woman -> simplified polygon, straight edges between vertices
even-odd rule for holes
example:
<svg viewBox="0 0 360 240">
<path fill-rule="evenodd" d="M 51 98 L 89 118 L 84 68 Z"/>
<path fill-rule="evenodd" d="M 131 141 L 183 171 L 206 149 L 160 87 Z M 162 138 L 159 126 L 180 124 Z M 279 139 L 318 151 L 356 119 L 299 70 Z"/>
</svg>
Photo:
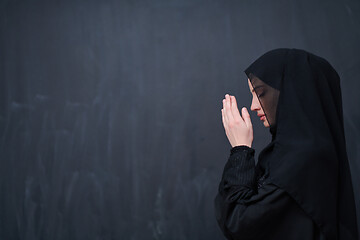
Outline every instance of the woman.
<svg viewBox="0 0 360 240">
<path fill-rule="evenodd" d="M 273 139 L 260 153 L 255 166 L 254 154 L 255 150 L 251 147 L 253 139 L 253 131 L 249 113 L 244 106 L 239 114 L 235 97 L 227 94 L 223 102 L 222 119 L 226 134 L 231 144 L 230 156 L 225 166 L 215 203 L 216 218 L 221 229 L 228 239 L 254 239 L 279 240 L 283 239 L 320 240 L 354 240 L 358 239 L 354 197 L 346 149 L 344 132 L 340 80 L 336 71 L 325 59 L 300 49 L 279 48 L 267 52 L 250 65 L 245 71 L 252 96 L 251 110 L 257 112 L 265 127 L 269 127 Z"/>
</svg>

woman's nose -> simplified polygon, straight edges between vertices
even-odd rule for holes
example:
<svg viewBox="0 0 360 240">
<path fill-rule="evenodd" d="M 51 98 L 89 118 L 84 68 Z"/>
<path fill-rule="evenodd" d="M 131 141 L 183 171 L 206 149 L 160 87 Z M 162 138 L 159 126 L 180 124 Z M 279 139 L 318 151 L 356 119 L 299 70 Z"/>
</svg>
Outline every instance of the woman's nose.
<svg viewBox="0 0 360 240">
<path fill-rule="evenodd" d="M 256 111 L 260 109 L 260 105 L 256 97 L 253 97 L 252 99 L 251 108 L 250 106 L 251 111 Z"/>
</svg>

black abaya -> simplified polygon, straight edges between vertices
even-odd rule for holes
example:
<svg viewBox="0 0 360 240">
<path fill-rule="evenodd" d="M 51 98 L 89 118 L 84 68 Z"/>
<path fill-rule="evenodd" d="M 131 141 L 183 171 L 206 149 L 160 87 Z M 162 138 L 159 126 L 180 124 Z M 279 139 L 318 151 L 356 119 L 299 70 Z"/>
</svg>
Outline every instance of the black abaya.
<svg viewBox="0 0 360 240">
<path fill-rule="evenodd" d="M 220 227 L 226 237 L 231 240 L 235 239 L 250 240 L 248 239 L 280 240 L 284 239 L 289 240 L 325 240 L 325 236 L 313 221 L 291 197 L 287 192 L 263 178 L 256 180 L 256 175 L 254 155 L 255 150 L 244 145 L 232 148 L 229 159 L 225 166 L 222 178 L 219 187 L 219 193 L 215 200 L 215 207 L 217 220 Z"/>
<path fill-rule="evenodd" d="M 245 71 L 255 91 L 270 126 L 271 142 L 260 152 L 256 166 L 253 158 L 254 150 L 243 145 L 231 148 L 231 154 L 225 166 L 215 203 L 217 220 L 225 235 L 230 239 L 320 239 L 325 236 L 327 240 L 358 240 L 355 204 L 351 174 L 347 157 L 343 120 L 342 101 L 339 76 L 335 70 L 325 59 L 300 49 L 279 48 L 267 52 L 250 65 Z"/>
</svg>

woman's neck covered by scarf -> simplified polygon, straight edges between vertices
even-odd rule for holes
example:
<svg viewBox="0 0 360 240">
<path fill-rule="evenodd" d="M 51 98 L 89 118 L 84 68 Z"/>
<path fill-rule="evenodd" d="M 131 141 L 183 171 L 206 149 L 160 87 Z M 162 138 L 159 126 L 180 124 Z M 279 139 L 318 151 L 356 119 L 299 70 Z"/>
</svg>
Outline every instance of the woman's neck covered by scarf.
<svg viewBox="0 0 360 240">
<path fill-rule="evenodd" d="M 274 141 L 276 137 L 276 131 L 277 127 L 276 122 L 274 125 L 273 123 L 270 127 L 270 132 L 272 136 L 272 141 Z"/>
</svg>

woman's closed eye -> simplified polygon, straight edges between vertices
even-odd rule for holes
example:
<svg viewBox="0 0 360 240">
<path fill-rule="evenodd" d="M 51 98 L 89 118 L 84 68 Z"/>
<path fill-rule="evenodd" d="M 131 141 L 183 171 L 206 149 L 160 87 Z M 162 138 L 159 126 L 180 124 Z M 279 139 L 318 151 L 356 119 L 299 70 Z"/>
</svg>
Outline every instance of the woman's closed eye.
<svg viewBox="0 0 360 240">
<path fill-rule="evenodd" d="M 259 98 L 263 96 L 265 93 L 263 92 L 258 95 Z"/>
</svg>

